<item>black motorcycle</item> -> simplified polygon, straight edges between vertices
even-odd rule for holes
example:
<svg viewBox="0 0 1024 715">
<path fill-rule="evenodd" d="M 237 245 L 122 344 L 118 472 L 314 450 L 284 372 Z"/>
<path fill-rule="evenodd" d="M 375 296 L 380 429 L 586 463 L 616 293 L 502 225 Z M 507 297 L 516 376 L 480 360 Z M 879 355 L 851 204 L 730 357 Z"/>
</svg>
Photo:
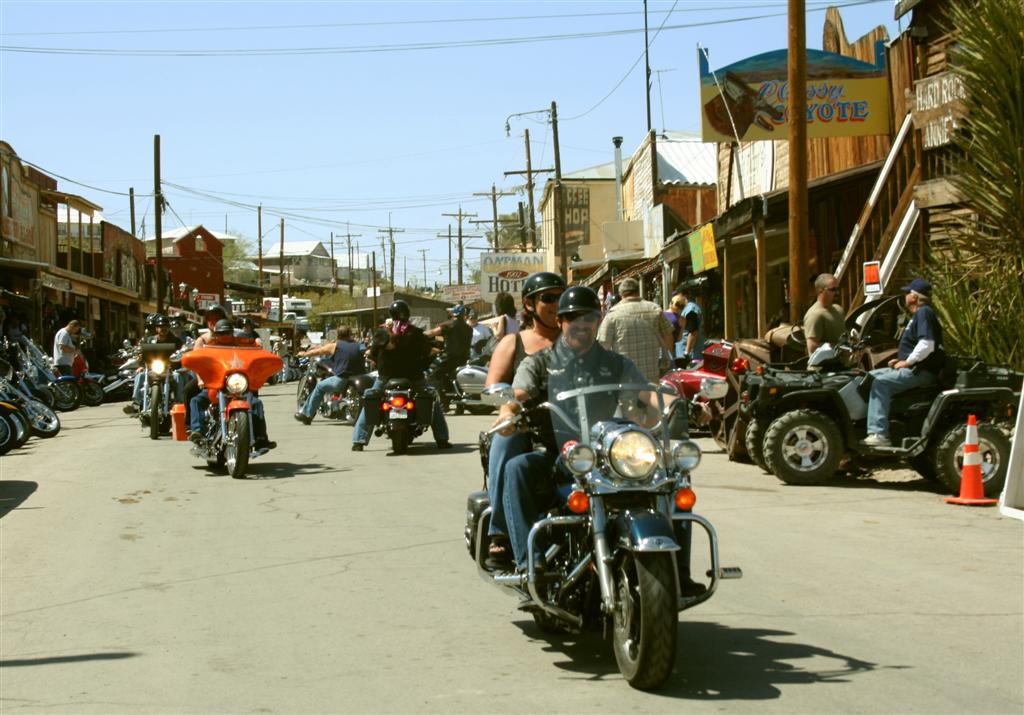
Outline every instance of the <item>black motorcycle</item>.
<svg viewBox="0 0 1024 715">
<path fill-rule="evenodd" d="M 145 365 L 142 394 L 142 402 L 139 411 L 141 425 L 148 430 L 149 438 L 155 440 L 162 434 L 169 434 L 171 425 L 171 408 L 176 401 L 173 373 L 176 368 L 180 367 L 180 353 L 174 343 L 145 343 L 141 345 L 142 359 Z"/>
<path fill-rule="evenodd" d="M 389 379 L 382 389 L 369 391 L 364 399 L 363 408 L 376 415 L 374 435 L 379 436 L 387 435 L 392 445 L 392 451 L 396 454 L 405 454 L 414 439 L 425 432 L 431 425 L 433 405 L 436 396 L 434 390 L 429 386 L 414 390 L 412 381 L 402 378 Z"/>
<path fill-rule="evenodd" d="M 719 566 L 717 537 L 709 521 L 691 511 L 696 500 L 691 484 L 691 473 L 700 462 L 700 449 L 687 439 L 671 439 L 679 410 L 686 411 L 686 401 L 676 401 L 666 410 L 663 395 L 676 392 L 670 388 L 653 385 L 606 384 L 561 392 L 526 416 L 538 430 L 546 415 L 557 434 L 568 434 L 551 476 L 560 494 L 530 530 L 527 543 L 528 563 L 525 573 L 505 573 L 488 565 L 490 508 L 487 491 L 468 495 L 465 541 L 483 579 L 521 598 L 519 608 L 532 614 L 539 628 L 548 632 L 605 626 L 620 670 L 632 687 L 645 690 L 657 688 L 669 678 L 676 659 L 678 613 L 711 598 L 720 579 L 742 577 L 740 569 Z M 709 581 L 703 588 L 689 580 L 689 536 L 694 525 L 704 530 L 709 546 Z M 616 417 L 591 423 L 587 401 L 597 396 L 617 402 Z M 484 399 L 496 406 L 513 398 L 509 385 L 496 385 L 485 391 Z"/>
</svg>

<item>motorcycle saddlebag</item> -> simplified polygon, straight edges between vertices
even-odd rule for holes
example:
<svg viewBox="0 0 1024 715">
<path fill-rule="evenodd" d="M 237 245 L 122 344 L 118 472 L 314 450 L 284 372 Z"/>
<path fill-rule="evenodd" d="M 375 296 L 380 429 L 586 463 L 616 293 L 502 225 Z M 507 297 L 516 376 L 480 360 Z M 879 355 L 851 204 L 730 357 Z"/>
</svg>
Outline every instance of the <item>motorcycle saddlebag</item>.
<svg viewBox="0 0 1024 715">
<path fill-rule="evenodd" d="M 416 404 L 416 420 L 418 424 L 426 427 L 430 425 L 432 420 L 432 412 L 435 395 L 433 390 L 422 390 L 415 396 Z"/>
<path fill-rule="evenodd" d="M 469 494 L 467 498 L 467 504 L 466 513 L 467 525 L 471 526 L 474 530 L 482 514 L 490 505 L 489 497 L 487 491 L 477 491 Z"/>
<path fill-rule="evenodd" d="M 381 401 L 383 398 L 383 390 L 368 390 L 364 393 L 363 408 L 366 412 L 367 419 L 371 420 L 370 424 L 380 424 Z"/>
</svg>

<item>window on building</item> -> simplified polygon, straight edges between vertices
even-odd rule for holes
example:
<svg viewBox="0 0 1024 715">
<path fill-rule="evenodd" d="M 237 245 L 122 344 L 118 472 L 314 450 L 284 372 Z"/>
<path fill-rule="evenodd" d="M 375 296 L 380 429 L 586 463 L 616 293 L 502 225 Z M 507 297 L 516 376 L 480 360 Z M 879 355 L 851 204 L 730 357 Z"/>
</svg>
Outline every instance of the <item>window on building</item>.
<svg viewBox="0 0 1024 715">
<path fill-rule="evenodd" d="M 195 252 L 206 252 L 205 244 L 205 240 L 201 235 L 196 235 L 194 242 Z"/>
</svg>

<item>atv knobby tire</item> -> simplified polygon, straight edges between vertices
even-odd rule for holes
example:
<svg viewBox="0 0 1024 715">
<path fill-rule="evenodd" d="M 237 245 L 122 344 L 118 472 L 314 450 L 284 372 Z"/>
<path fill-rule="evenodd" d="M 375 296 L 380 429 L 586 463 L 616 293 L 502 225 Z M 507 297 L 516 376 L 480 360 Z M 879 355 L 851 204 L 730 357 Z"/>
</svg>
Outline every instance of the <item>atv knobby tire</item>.
<svg viewBox="0 0 1024 715">
<path fill-rule="evenodd" d="M 769 470 L 783 482 L 793 485 L 811 485 L 821 483 L 831 478 L 837 469 L 844 451 L 844 444 L 839 429 L 831 418 L 816 410 L 801 409 L 783 414 L 770 423 L 766 431 L 763 443 L 763 456 Z"/>
<path fill-rule="evenodd" d="M 986 498 L 998 498 L 1004 486 L 1008 469 L 1011 444 L 1006 432 L 997 425 L 985 422 L 978 422 L 978 433 L 983 487 Z M 966 425 L 958 424 L 944 433 L 939 440 L 934 452 L 936 477 L 952 494 L 959 495 L 963 460 L 963 449 L 966 433 Z"/>
</svg>

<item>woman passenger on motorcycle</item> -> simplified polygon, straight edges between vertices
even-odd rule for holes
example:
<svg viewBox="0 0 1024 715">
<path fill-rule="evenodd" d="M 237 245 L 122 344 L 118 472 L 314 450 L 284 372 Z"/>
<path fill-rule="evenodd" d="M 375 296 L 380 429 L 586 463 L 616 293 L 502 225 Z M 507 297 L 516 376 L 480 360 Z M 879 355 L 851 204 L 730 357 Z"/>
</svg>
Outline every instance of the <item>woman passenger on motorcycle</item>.
<svg viewBox="0 0 1024 715">
<path fill-rule="evenodd" d="M 524 283 L 521 291 L 523 307 L 521 330 L 503 337 L 496 347 L 490 361 L 485 387 L 500 383 L 511 384 L 516 370 L 525 357 L 552 346 L 560 333 L 557 315 L 558 300 L 567 287 L 564 279 L 555 273 L 539 272 L 529 276 Z M 506 436 L 493 434 L 488 457 L 488 489 L 492 511 L 489 531 L 491 542 L 488 560 L 490 566 L 495 568 L 512 564 L 503 505 L 503 479 L 506 463 L 511 459 L 532 449 L 531 439 L 525 432 L 515 432 Z"/>
<path fill-rule="evenodd" d="M 197 349 L 204 346 L 208 341 L 212 339 L 217 322 L 222 319 L 227 318 L 227 310 L 219 305 L 214 305 L 204 311 L 204 318 L 208 332 L 199 336 L 194 342 L 191 349 Z M 186 407 L 186 424 L 191 424 L 191 406 L 192 400 L 200 391 L 199 381 L 193 373 L 189 372 L 184 375 L 185 380 L 183 390 L 183 402 Z"/>
</svg>

